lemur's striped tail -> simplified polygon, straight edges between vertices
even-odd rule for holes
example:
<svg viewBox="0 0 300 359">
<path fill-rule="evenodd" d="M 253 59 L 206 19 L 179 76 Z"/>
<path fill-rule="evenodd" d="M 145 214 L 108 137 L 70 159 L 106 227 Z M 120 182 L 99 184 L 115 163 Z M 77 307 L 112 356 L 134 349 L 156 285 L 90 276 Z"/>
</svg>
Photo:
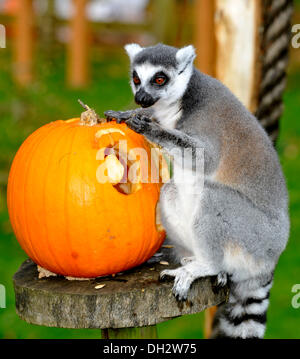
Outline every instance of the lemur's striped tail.
<svg viewBox="0 0 300 359">
<path fill-rule="evenodd" d="M 268 276 L 263 276 L 263 278 L 255 278 L 238 282 L 229 282 L 230 291 L 229 300 L 228 302 L 219 306 L 213 324 L 212 339 L 230 338 L 239 339 L 256 339 L 263 338 L 264 336 L 266 325 L 266 315 L 269 303 L 269 295 L 272 285 L 273 273 Z"/>
</svg>

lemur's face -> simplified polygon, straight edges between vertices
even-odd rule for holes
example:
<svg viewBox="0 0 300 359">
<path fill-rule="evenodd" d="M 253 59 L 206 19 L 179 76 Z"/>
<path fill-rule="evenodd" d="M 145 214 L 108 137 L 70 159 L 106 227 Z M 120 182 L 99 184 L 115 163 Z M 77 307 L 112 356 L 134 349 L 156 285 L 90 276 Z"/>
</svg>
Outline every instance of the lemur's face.
<svg viewBox="0 0 300 359">
<path fill-rule="evenodd" d="M 144 108 L 153 106 L 158 102 L 164 102 L 168 103 L 177 101 L 181 98 L 189 82 L 193 67 L 193 62 L 195 55 L 194 47 L 190 46 L 186 47 L 179 50 L 175 48 L 160 44 L 153 47 L 143 48 L 136 44 L 130 44 L 125 46 L 125 48 L 131 60 L 131 67 L 130 80 L 136 103 Z"/>
</svg>

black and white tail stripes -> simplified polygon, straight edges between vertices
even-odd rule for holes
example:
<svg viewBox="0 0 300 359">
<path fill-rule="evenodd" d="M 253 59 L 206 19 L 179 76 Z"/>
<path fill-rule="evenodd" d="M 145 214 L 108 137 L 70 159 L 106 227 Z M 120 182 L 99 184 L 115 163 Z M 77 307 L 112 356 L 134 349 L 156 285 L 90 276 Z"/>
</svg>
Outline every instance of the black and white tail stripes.
<svg viewBox="0 0 300 359">
<path fill-rule="evenodd" d="M 273 274 L 270 275 L 246 280 L 238 282 L 229 281 L 230 293 L 228 302 L 219 306 L 213 324 L 212 339 L 224 339 L 228 338 L 241 339 L 259 339 L 264 337 L 267 315 L 266 315 L 269 303 L 269 298 L 270 290 L 272 286 Z"/>
</svg>

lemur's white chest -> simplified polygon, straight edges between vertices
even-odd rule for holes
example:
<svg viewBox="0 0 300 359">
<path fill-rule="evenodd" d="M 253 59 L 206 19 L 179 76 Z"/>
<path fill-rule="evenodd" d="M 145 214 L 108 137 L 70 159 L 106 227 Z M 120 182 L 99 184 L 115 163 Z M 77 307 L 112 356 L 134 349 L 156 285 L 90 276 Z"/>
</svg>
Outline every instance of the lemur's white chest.
<svg viewBox="0 0 300 359">
<path fill-rule="evenodd" d="M 183 168 L 174 161 L 174 185 L 176 186 L 177 198 L 175 199 L 180 205 L 183 216 L 184 223 L 189 226 L 194 222 L 194 217 L 198 210 L 201 199 L 202 192 L 199 180 L 191 169 Z M 178 172 L 182 178 L 176 179 Z"/>
<path fill-rule="evenodd" d="M 154 118 L 164 127 L 170 129 L 174 129 L 176 125 L 182 114 L 182 111 L 180 106 L 180 102 L 178 101 L 169 104 L 161 101 L 159 101 L 153 106 L 154 114 Z"/>
<path fill-rule="evenodd" d="M 193 252 L 193 249 L 195 241 L 194 230 L 196 221 L 196 217 L 199 213 L 201 208 L 201 201 L 203 188 L 199 179 L 191 169 L 183 169 L 181 164 L 175 160 L 173 170 L 174 174 L 171 183 L 163 187 L 162 191 L 166 190 L 169 193 L 161 196 L 161 205 L 167 222 L 166 231 L 171 233 L 170 239 L 177 242 L 188 250 Z"/>
<path fill-rule="evenodd" d="M 203 187 L 201 180 L 184 161 L 180 160 L 180 153 L 177 158 L 174 158 L 173 165 L 173 176 L 171 185 L 173 190 L 166 187 L 165 190 L 169 192 L 166 196 L 161 196 L 161 203 L 165 218 L 168 224 L 166 230 L 173 234 L 172 239 L 178 242 L 189 250 L 192 250 L 194 241 L 194 229 L 195 217 L 201 206 L 201 200 Z M 175 129 L 178 121 L 182 115 L 181 102 L 177 101 L 172 103 L 167 103 L 167 101 L 158 101 L 153 107 L 154 113 L 154 117 L 160 124 L 163 127 L 170 130 Z"/>
</svg>

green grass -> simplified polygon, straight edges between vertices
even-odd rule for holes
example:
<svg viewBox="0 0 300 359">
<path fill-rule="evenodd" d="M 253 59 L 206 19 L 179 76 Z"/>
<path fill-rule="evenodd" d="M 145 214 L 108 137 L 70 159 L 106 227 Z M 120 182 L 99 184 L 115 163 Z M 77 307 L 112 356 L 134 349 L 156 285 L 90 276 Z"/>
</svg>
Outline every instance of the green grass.
<svg viewBox="0 0 300 359">
<path fill-rule="evenodd" d="M 0 215 L 0 284 L 5 285 L 7 292 L 7 308 L 0 310 L 0 338 L 100 338 L 99 330 L 74 330 L 42 327 L 28 324 L 18 318 L 15 312 L 14 296 L 12 284 L 12 276 L 26 256 L 20 248 L 12 232 L 6 208 L 6 184 L 9 167 L 16 151 L 22 142 L 33 130 L 50 121 L 78 116 L 82 110 L 77 103 L 78 98 L 96 109 L 99 114 L 108 109 L 124 109 L 132 106 L 132 97 L 128 83 L 127 58 L 122 54 L 114 51 L 103 53 L 94 49 L 92 55 L 93 61 L 91 83 L 85 90 L 72 90 L 65 85 L 65 60 L 60 51 L 54 54 L 51 60 L 46 60 L 40 57 L 35 67 L 35 82 L 26 90 L 16 88 L 11 77 L 12 62 L 9 49 L 0 50 Z M 275 282 L 271 294 L 271 302 L 268 318 L 267 338 L 300 338 L 300 310 L 293 309 L 291 305 L 292 294 L 291 289 L 293 285 L 300 282 L 299 272 L 300 232 L 300 129 L 299 113 L 300 93 L 300 70 L 298 72 L 290 74 L 289 85 L 285 95 L 286 108 L 282 121 L 278 149 L 289 187 L 291 219 L 292 223 L 290 240 L 286 250 L 280 259 L 275 275 Z M 158 328 L 160 338 L 202 338 L 203 313 L 180 318 L 160 324 Z"/>
</svg>

